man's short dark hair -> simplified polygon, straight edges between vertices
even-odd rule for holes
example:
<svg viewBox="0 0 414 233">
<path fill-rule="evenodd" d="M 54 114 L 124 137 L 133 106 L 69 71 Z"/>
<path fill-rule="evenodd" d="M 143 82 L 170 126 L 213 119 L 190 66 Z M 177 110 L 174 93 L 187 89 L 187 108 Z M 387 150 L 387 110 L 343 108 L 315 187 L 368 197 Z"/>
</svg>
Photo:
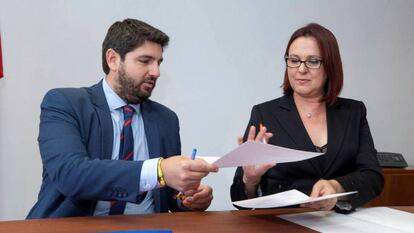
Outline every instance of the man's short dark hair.
<svg viewBox="0 0 414 233">
<path fill-rule="evenodd" d="M 167 46 L 169 41 L 169 37 L 165 33 L 158 29 L 153 27 L 147 23 L 134 19 L 126 19 L 122 21 L 123 22 L 118 21 L 111 25 L 107 33 L 102 45 L 102 63 L 105 74 L 108 74 L 110 69 L 106 61 L 106 51 L 111 48 L 115 51 L 120 55 L 122 62 L 124 59 L 126 54 L 143 45 L 145 41 L 153 42 L 159 44 L 163 48 Z"/>
</svg>

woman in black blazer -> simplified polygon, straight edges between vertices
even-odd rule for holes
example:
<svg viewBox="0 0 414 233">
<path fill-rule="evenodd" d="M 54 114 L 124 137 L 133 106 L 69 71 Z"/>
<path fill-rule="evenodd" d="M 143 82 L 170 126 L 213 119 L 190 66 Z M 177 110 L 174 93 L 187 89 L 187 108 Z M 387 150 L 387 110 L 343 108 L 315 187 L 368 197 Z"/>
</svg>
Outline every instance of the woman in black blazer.
<svg viewBox="0 0 414 233">
<path fill-rule="evenodd" d="M 292 189 L 296 189 L 309 195 L 315 197 L 341 192 L 358 191 L 356 195 L 351 195 L 341 200 L 331 199 L 310 204 L 304 206 L 325 210 L 335 209 L 340 212 L 348 212 L 379 195 L 383 187 L 383 180 L 382 171 L 377 161 L 375 148 L 366 117 L 366 108 L 362 102 L 338 97 L 343 85 L 343 75 L 341 59 L 337 42 L 333 34 L 327 29 L 317 24 L 310 24 L 295 31 L 290 39 L 285 54 L 286 68 L 283 86 L 284 96 L 258 105 L 253 107 L 250 120 L 243 140 L 266 140 L 271 144 L 301 150 L 323 152 L 324 154 L 315 158 L 298 162 L 269 165 L 238 167 L 231 188 L 231 199 L 235 201 L 276 193 Z M 259 132 L 256 137 L 256 130 L 260 127 Z"/>
</svg>

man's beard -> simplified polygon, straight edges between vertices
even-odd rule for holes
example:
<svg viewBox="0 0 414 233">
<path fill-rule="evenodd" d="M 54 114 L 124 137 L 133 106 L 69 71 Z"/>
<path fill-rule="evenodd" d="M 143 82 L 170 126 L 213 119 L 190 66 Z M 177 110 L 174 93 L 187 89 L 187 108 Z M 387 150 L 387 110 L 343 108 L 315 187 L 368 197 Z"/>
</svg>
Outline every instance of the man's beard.
<svg viewBox="0 0 414 233">
<path fill-rule="evenodd" d="M 118 72 L 118 81 L 119 85 L 116 89 L 116 93 L 128 104 L 137 104 L 141 103 L 147 99 L 151 96 L 151 91 L 148 92 L 150 93 L 144 93 L 141 88 L 142 84 L 144 84 L 146 80 L 147 81 L 152 79 L 153 80 L 155 86 L 155 79 L 150 77 L 147 77 L 143 80 L 139 82 L 134 80 L 129 76 L 126 73 L 123 67 L 124 66 L 121 66 Z"/>
</svg>

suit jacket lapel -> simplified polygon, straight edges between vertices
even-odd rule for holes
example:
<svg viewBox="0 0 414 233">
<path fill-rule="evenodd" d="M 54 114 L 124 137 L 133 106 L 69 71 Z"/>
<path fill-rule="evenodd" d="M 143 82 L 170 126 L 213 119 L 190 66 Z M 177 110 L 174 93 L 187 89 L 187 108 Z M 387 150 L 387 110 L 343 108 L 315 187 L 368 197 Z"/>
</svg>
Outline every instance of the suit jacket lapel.
<svg viewBox="0 0 414 233">
<path fill-rule="evenodd" d="M 160 142 L 159 128 L 156 120 L 157 116 L 153 109 L 151 104 L 151 100 L 145 100 L 141 105 L 141 110 L 143 118 L 144 124 L 145 133 L 148 147 L 149 155 L 149 159 L 154 158 L 162 156 Z M 165 193 L 165 188 L 162 189 L 158 189 L 153 190 L 153 194 L 155 206 L 155 211 L 159 212 L 165 207 L 161 205 L 161 190 Z"/>
<path fill-rule="evenodd" d="M 327 108 L 328 140 L 328 147 L 326 156 L 327 156 L 325 164 L 325 173 L 331 167 L 337 156 L 342 146 L 344 137 L 348 126 L 349 125 L 350 113 L 345 106 L 341 106 L 340 100 L 338 100 L 337 105 Z"/>
<path fill-rule="evenodd" d="M 292 95 L 287 95 L 282 98 L 278 107 L 274 111 L 274 115 L 276 119 L 280 122 L 280 124 L 285 130 L 292 140 L 297 145 L 296 149 L 307 151 L 315 151 L 315 148 L 301 120 L 295 104 Z M 322 176 L 322 170 L 320 166 L 316 160 L 312 159 L 309 161 L 316 171 L 318 171 Z M 277 134 L 277 132 L 274 133 Z"/>
<path fill-rule="evenodd" d="M 101 152 L 102 150 L 101 159 L 111 159 L 112 155 L 113 141 L 113 126 L 108 104 L 107 103 L 104 92 L 103 93 L 102 81 L 95 85 L 90 88 L 91 92 L 92 101 L 95 106 L 95 110 L 97 114 L 99 122 L 101 133 L 102 141 L 102 145 Z"/>
<path fill-rule="evenodd" d="M 145 133 L 147 141 L 150 159 L 162 156 L 160 144 L 159 126 L 158 125 L 156 120 L 157 116 L 153 109 L 151 105 L 151 100 L 147 100 L 141 104 L 141 109 L 143 117 Z"/>
<path fill-rule="evenodd" d="M 287 133 L 295 143 L 298 147 L 298 149 L 311 151 L 315 151 L 313 145 L 299 116 L 296 106 L 291 96 L 285 96 L 281 101 L 279 105 L 279 109 L 274 112 L 275 117 L 278 119 L 281 125 L 286 131 Z"/>
</svg>

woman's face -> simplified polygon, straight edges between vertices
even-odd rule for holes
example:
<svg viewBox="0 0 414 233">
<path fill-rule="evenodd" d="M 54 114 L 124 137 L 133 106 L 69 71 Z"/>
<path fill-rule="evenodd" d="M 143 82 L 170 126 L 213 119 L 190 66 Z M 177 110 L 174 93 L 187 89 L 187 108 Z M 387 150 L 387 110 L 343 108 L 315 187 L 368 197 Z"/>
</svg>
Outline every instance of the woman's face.
<svg viewBox="0 0 414 233">
<path fill-rule="evenodd" d="M 312 68 L 308 68 L 304 62 L 300 63 L 300 66 L 295 68 L 287 67 L 287 71 L 289 82 L 295 94 L 304 97 L 322 97 L 324 94 L 324 86 L 327 79 L 322 61 L 322 63 L 319 68 Z M 316 40 L 314 37 L 299 37 L 294 40 L 290 47 L 288 51 L 288 58 L 297 63 L 299 61 L 308 61 L 310 67 L 312 67 L 312 63 L 315 64 L 318 60 L 322 60 L 321 53 Z"/>
</svg>

